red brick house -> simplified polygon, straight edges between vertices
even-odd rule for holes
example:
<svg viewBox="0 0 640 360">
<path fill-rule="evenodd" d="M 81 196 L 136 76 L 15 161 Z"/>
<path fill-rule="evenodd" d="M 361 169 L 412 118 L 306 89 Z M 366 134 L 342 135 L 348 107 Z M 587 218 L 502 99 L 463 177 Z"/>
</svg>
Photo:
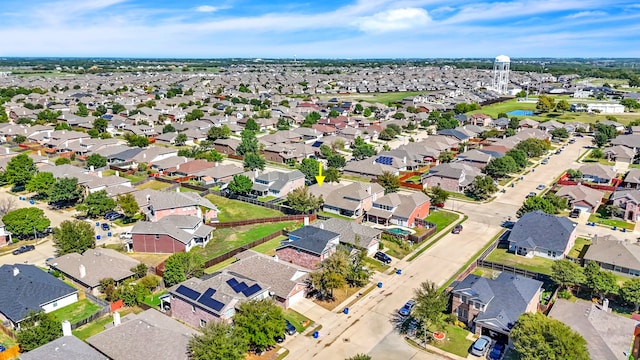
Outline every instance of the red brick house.
<svg viewBox="0 0 640 360">
<path fill-rule="evenodd" d="M 205 246 L 211 238 L 214 228 L 204 224 L 201 218 L 183 215 L 170 215 L 162 218 L 156 222 L 142 221 L 137 223 L 131 231 L 132 237 L 130 244 L 132 250 L 136 252 L 159 253 L 167 253 L 186 252 L 195 246 Z"/>
<path fill-rule="evenodd" d="M 289 233 L 289 237 L 287 241 L 283 241 L 280 247 L 276 249 L 276 255 L 278 259 L 287 262 L 309 269 L 316 269 L 317 265 L 333 254 L 336 250 L 339 243 L 339 234 L 334 232 L 311 226 L 305 226 Z"/>
<path fill-rule="evenodd" d="M 169 288 L 172 317 L 190 325 L 195 328 L 203 327 L 211 321 L 230 322 L 236 312 L 236 307 L 244 301 L 265 299 L 269 297 L 269 287 L 264 284 L 241 276 L 232 272 L 223 271 L 204 276 L 200 278 L 192 278 Z"/>
</svg>

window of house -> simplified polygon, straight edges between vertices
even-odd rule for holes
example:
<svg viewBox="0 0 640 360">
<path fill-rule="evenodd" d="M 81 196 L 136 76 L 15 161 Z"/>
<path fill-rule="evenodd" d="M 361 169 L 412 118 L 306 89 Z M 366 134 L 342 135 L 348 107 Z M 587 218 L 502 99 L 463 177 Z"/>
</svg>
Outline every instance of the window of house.
<svg viewBox="0 0 640 360">
<path fill-rule="evenodd" d="M 160 238 L 159 234 L 155 234 L 154 236 L 155 240 L 159 240 Z"/>
<path fill-rule="evenodd" d="M 547 253 L 548 256 L 551 256 L 552 254 L 553 253 L 549 250 Z"/>
<path fill-rule="evenodd" d="M 54 301 L 52 305 L 54 308 L 58 306 L 57 301 L 55 303 Z"/>
<path fill-rule="evenodd" d="M 467 297 L 466 296 L 462 296 L 461 298 L 463 303 L 467 303 Z"/>
<path fill-rule="evenodd" d="M 206 321 L 204 319 L 200 319 L 200 327 L 205 327 L 206 325 Z"/>
<path fill-rule="evenodd" d="M 170 213 L 174 213 L 175 209 L 173 208 L 171 208 L 170 211 Z"/>
<path fill-rule="evenodd" d="M 482 308 L 481 304 L 477 302 L 473 302 L 473 308 L 476 309 L 480 309 Z"/>
<path fill-rule="evenodd" d="M 195 314 L 196 310 L 196 309 L 194 305 L 192 305 L 191 309 L 192 307 L 192 312 L 194 312 Z"/>
</svg>

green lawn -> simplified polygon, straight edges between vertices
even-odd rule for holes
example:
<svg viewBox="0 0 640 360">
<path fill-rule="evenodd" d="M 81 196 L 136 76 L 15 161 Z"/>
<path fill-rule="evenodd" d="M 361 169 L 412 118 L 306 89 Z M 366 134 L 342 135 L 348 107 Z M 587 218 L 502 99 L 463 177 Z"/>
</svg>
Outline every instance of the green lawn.
<svg viewBox="0 0 640 360">
<path fill-rule="evenodd" d="M 214 273 L 223 269 L 227 266 L 231 264 L 236 261 L 236 257 L 233 257 L 203 270 L 206 274 L 210 274 Z"/>
<path fill-rule="evenodd" d="M 237 221 L 242 220 L 282 216 L 285 215 L 279 211 L 251 204 L 236 200 L 228 199 L 223 197 L 210 194 L 205 196 L 209 200 L 218 207 L 219 211 L 218 215 L 218 219 L 222 222 Z"/>
<path fill-rule="evenodd" d="M 459 219 L 460 215 L 455 213 L 444 210 L 435 210 L 423 220 L 431 222 L 437 225 L 436 229 L 439 233 L 440 231 Z"/>
<path fill-rule="evenodd" d="M 585 245 L 589 245 L 592 243 L 591 240 L 585 238 L 579 237 L 576 239 L 574 247 L 569 251 L 568 256 L 575 258 L 578 258 L 584 256 L 583 252 L 585 247 Z"/>
<path fill-rule="evenodd" d="M 383 263 L 375 259 L 368 257 L 364 257 L 363 261 L 367 268 L 368 268 L 373 271 L 384 272 L 390 268 L 390 266 Z"/>
<path fill-rule="evenodd" d="M 270 234 L 288 227 L 293 227 L 295 223 L 293 220 L 287 222 L 269 223 L 230 228 L 221 228 L 214 231 L 212 239 L 205 248 L 198 247 L 191 250 L 201 254 L 206 259 L 210 259 L 223 254 L 231 250 L 245 245 Z"/>
<path fill-rule="evenodd" d="M 166 290 L 162 290 L 162 291 L 149 295 L 146 296 L 143 302 L 148 305 L 157 309 L 159 308 L 160 304 L 160 296 L 167 294 L 169 292 Z"/>
<path fill-rule="evenodd" d="M 288 239 L 284 236 L 279 236 L 262 244 L 256 246 L 251 249 L 255 251 L 264 254 L 271 256 L 275 255 L 275 249 L 280 246 L 281 242 L 286 239 Z"/>
<path fill-rule="evenodd" d="M 291 309 L 285 309 L 284 312 L 284 317 L 288 320 L 295 326 L 298 333 L 301 333 L 313 323 L 310 319 L 299 313 Z"/>
<path fill-rule="evenodd" d="M 353 219 L 342 215 L 341 215 L 329 212 L 322 211 L 318 211 L 317 214 L 322 216 L 331 217 L 337 218 L 350 221 Z"/>
<path fill-rule="evenodd" d="M 407 97 L 414 96 L 422 94 L 422 92 L 389 92 L 387 93 L 372 93 L 364 94 L 360 93 L 348 94 L 340 94 L 340 99 L 346 100 L 347 99 L 352 99 L 358 101 L 362 101 L 367 102 L 372 104 L 377 103 L 387 104 L 390 102 L 396 102 L 401 100 Z M 334 94 L 328 94 L 324 95 L 319 95 L 319 99 L 330 99 L 337 96 Z"/>
<path fill-rule="evenodd" d="M 173 184 L 161 182 L 159 181 L 153 180 L 137 186 L 136 185 L 136 189 L 141 190 L 145 189 L 162 190 L 171 186 Z"/>
<path fill-rule="evenodd" d="M 86 340 L 88 338 L 105 330 L 105 326 L 113 321 L 113 316 L 110 314 L 95 321 L 88 324 L 77 329 L 72 331 L 73 335 L 77 337 L 82 340 Z M 142 311 L 142 309 L 138 307 L 131 308 L 126 306 L 125 308 L 119 310 L 121 317 L 133 312 L 138 313 Z"/>
<path fill-rule="evenodd" d="M 627 222 L 622 220 L 602 218 L 599 213 L 595 213 L 590 215 L 588 221 L 607 226 L 615 227 L 620 228 L 624 228 L 628 230 L 632 230 L 635 228 L 635 224 Z"/>
<path fill-rule="evenodd" d="M 404 247 L 395 242 L 388 240 L 381 240 L 381 241 L 385 248 L 385 251 L 388 255 L 398 259 L 402 259 L 414 250 L 415 246 L 409 245 L 406 241 Z"/>
<path fill-rule="evenodd" d="M 535 272 L 546 274 L 550 274 L 552 265 L 554 260 L 544 258 L 535 256 L 532 258 L 528 258 L 523 256 L 519 256 L 512 253 L 507 252 L 507 249 L 503 248 L 497 248 L 489 254 L 485 260 L 497 263 L 515 267 Z"/>
<path fill-rule="evenodd" d="M 470 332 L 457 326 L 453 325 L 448 325 L 445 329 L 446 338 L 441 341 L 434 340 L 430 344 L 442 350 L 462 357 L 467 358 L 469 347 L 474 343 L 470 340 L 466 339 L 466 337 Z"/>
<path fill-rule="evenodd" d="M 267 202 L 276 198 L 275 196 L 265 196 L 263 197 L 259 197 L 258 200 L 263 202 Z"/>
<path fill-rule="evenodd" d="M 148 176 L 148 174 L 144 173 L 144 175 L 138 175 L 134 174 L 130 175 L 125 175 L 124 177 L 128 179 L 133 183 L 146 179 Z"/>
<path fill-rule="evenodd" d="M 71 324 L 78 322 L 87 318 L 100 310 L 100 306 L 93 303 L 87 299 L 82 299 L 73 304 L 64 307 L 56 310 L 51 313 L 60 321 L 68 320 Z"/>
</svg>

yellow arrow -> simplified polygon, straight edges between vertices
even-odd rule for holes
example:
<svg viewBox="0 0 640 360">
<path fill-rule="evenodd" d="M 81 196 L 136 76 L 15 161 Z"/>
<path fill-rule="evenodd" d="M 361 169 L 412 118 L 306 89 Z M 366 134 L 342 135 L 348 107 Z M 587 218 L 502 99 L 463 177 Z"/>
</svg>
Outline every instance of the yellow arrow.
<svg viewBox="0 0 640 360">
<path fill-rule="evenodd" d="M 317 176 L 315 176 L 315 178 L 319 186 L 322 186 L 323 182 L 325 178 L 325 176 L 322 176 L 322 164 L 323 163 L 319 162 L 319 175 Z"/>
</svg>

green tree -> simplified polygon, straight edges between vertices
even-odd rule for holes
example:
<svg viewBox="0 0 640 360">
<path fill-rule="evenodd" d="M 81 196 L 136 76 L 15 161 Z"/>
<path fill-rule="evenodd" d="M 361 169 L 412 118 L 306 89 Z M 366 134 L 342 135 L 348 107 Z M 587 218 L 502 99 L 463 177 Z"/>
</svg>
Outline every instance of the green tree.
<svg viewBox="0 0 640 360">
<path fill-rule="evenodd" d="M 371 116 L 372 114 L 372 110 L 368 108 L 365 108 L 363 111 L 363 116 L 367 117 L 367 118 Z"/>
<path fill-rule="evenodd" d="M 321 144 L 319 148 L 320 152 L 320 155 L 325 158 L 327 158 L 333 154 L 331 147 L 325 144 Z"/>
<path fill-rule="evenodd" d="M 226 139 L 230 137 L 231 133 L 230 129 L 227 125 L 223 125 L 219 127 L 218 126 L 214 126 L 209 129 L 207 133 L 207 139 L 209 140 L 214 141 L 218 139 Z"/>
<path fill-rule="evenodd" d="M 200 153 L 195 156 L 195 159 L 204 159 L 210 162 L 219 162 L 223 160 L 224 156 L 214 149 L 212 149 L 212 150 Z"/>
<path fill-rule="evenodd" d="M 39 122 L 52 123 L 56 123 L 58 118 L 62 117 L 62 111 L 54 111 L 47 109 L 44 110 L 38 113 L 37 118 Z"/>
<path fill-rule="evenodd" d="M 555 107 L 556 111 L 559 111 L 563 113 L 570 110 L 571 107 L 568 101 L 564 99 L 561 99 L 556 105 Z"/>
<path fill-rule="evenodd" d="M 329 167 L 324 174 L 325 178 L 324 182 L 334 182 L 339 183 L 340 181 L 340 177 L 341 175 L 339 170 L 335 168 L 331 167 Z"/>
<path fill-rule="evenodd" d="M 244 155 L 250 153 L 258 154 L 259 150 L 259 144 L 254 132 L 246 129 L 241 132 L 241 141 L 237 148 L 238 155 Z"/>
<path fill-rule="evenodd" d="M 628 98 L 620 101 L 620 104 L 624 106 L 626 109 L 630 111 L 632 109 L 640 109 L 640 104 L 637 100 L 629 98 Z"/>
<path fill-rule="evenodd" d="M 256 153 L 248 153 L 244 155 L 243 160 L 243 164 L 245 169 L 253 170 L 257 169 L 264 170 L 265 166 L 265 160 L 260 154 Z"/>
<path fill-rule="evenodd" d="M 57 180 L 51 189 L 49 193 L 49 198 L 50 202 L 55 204 L 62 205 L 72 205 L 76 203 L 82 196 L 82 190 L 81 186 L 79 186 L 77 178 L 66 178 L 66 177 Z"/>
<path fill-rule="evenodd" d="M 25 352 L 33 350 L 62 336 L 62 326 L 60 321 L 51 313 L 47 314 L 43 312 L 33 313 L 33 312 L 28 315 L 27 319 L 23 320 L 20 324 L 20 329 L 17 333 L 17 340 L 20 345 L 20 351 Z"/>
<path fill-rule="evenodd" d="M 545 154 L 550 147 L 549 143 L 543 140 L 538 139 L 534 138 L 529 138 L 518 143 L 515 148 L 516 149 L 524 151 L 527 155 L 528 158 L 539 157 Z"/>
<path fill-rule="evenodd" d="M 136 279 L 140 279 L 146 276 L 148 271 L 148 268 L 146 264 L 142 263 L 139 264 L 131 268 L 130 271 L 133 272 Z"/>
<path fill-rule="evenodd" d="M 93 128 L 99 132 L 100 133 L 105 132 L 108 127 L 109 124 L 107 120 L 99 117 L 100 118 L 96 118 L 93 122 Z"/>
<path fill-rule="evenodd" d="M 376 153 L 375 149 L 374 149 L 373 145 L 366 143 L 359 135 L 354 141 L 354 146 L 352 151 L 352 155 L 358 160 L 361 160 L 375 155 Z"/>
<path fill-rule="evenodd" d="M 504 155 L 511 157 L 515 162 L 518 169 L 519 170 L 521 170 L 527 167 L 528 163 L 527 155 L 524 151 L 516 149 L 513 149 L 509 151 Z"/>
<path fill-rule="evenodd" d="M 249 349 L 249 344 L 240 328 L 223 322 L 211 321 L 201 331 L 201 335 L 196 335 L 190 339 L 189 344 L 190 359 L 195 360 L 245 360 L 245 354 Z"/>
<path fill-rule="evenodd" d="M 444 204 L 449 197 L 450 196 L 448 192 L 440 187 L 439 186 L 435 186 L 429 191 L 424 189 L 424 193 L 431 199 L 431 203 L 434 204 Z"/>
<path fill-rule="evenodd" d="M 497 191 L 498 189 L 493 179 L 489 176 L 477 176 L 473 181 L 466 192 L 470 196 L 475 199 L 480 200 L 484 200 L 488 199 L 491 195 Z"/>
<path fill-rule="evenodd" d="M 96 169 L 105 167 L 107 164 L 107 159 L 101 155 L 97 153 L 95 153 L 87 157 L 86 162 L 86 168 L 90 168 L 92 166 Z"/>
<path fill-rule="evenodd" d="M 596 159 L 600 159 L 604 157 L 604 152 L 599 148 L 595 148 L 593 149 L 592 149 L 589 155 L 590 158 Z M 605 143 L 601 145 L 604 146 L 604 145 L 606 142 Z"/>
<path fill-rule="evenodd" d="M 455 155 L 450 151 L 444 150 L 446 151 L 443 151 L 439 154 L 438 159 L 441 163 L 448 163 L 454 160 L 455 159 Z"/>
<path fill-rule="evenodd" d="M 569 134 L 567 130 L 563 128 L 558 128 L 551 131 L 551 133 L 554 138 L 561 139 L 567 139 L 569 136 Z"/>
<path fill-rule="evenodd" d="M 239 328 L 242 337 L 248 341 L 250 349 L 256 352 L 260 352 L 276 344 L 275 338 L 283 334 L 285 330 L 285 320 L 282 308 L 275 304 L 269 299 L 263 299 L 261 300 L 251 300 L 241 303 L 238 307 L 238 311 L 234 317 L 234 325 Z"/>
<path fill-rule="evenodd" d="M 327 159 L 327 163 L 328 167 L 339 169 L 344 167 L 346 164 L 346 160 L 342 155 L 338 154 L 331 154 Z"/>
<path fill-rule="evenodd" d="M 239 195 L 246 195 L 250 193 L 252 189 L 253 183 L 250 178 L 244 175 L 234 175 L 232 180 L 228 184 L 228 189 L 232 192 Z"/>
<path fill-rule="evenodd" d="M 515 130 L 519 128 L 519 119 L 515 117 L 511 117 L 508 126 L 509 129 L 511 129 Z"/>
<path fill-rule="evenodd" d="M 384 171 L 382 174 L 377 177 L 377 183 L 382 186 L 385 190 L 385 194 L 393 193 L 398 191 L 400 187 L 400 182 L 398 176 L 388 171 Z"/>
<path fill-rule="evenodd" d="M 245 130 L 251 131 L 253 132 L 257 132 L 260 130 L 260 126 L 257 123 L 253 118 L 249 118 L 246 123 L 245 126 Z"/>
<path fill-rule="evenodd" d="M 116 283 L 114 279 L 112 278 L 104 278 L 99 281 L 99 289 L 101 293 L 105 295 L 105 300 L 109 302 L 115 301 L 116 299 Z"/>
<path fill-rule="evenodd" d="M 309 280 L 313 288 L 317 290 L 321 299 L 333 299 L 333 290 L 344 287 L 346 284 L 346 274 L 348 270 L 349 263 L 349 259 L 344 251 L 336 251 L 324 261 L 318 264 L 318 269 L 309 275 Z"/>
<path fill-rule="evenodd" d="M 99 190 L 101 191 L 92 192 L 88 194 L 85 198 L 82 203 L 77 206 L 77 211 L 85 212 L 88 217 L 93 218 L 105 215 L 107 213 L 114 210 L 116 206 L 115 200 L 111 198 L 105 190 Z"/>
<path fill-rule="evenodd" d="M 640 307 L 640 279 L 636 278 L 632 278 L 634 279 L 627 280 L 623 285 L 620 290 L 620 294 L 625 301 L 634 305 L 634 312 L 637 313 Z"/>
<path fill-rule="evenodd" d="M 568 169 L 567 172 L 568 176 L 569 174 L 569 179 L 574 180 L 581 180 L 583 176 L 583 175 L 580 170 Z"/>
<path fill-rule="evenodd" d="M 305 176 L 306 180 L 312 182 L 316 182 L 315 176 L 319 175 L 319 170 L 320 164 L 317 160 L 310 158 L 304 158 L 301 163 L 299 169 Z"/>
<path fill-rule="evenodd" d="M 536 105 L 536 109 L 542 112 L 548 112 L 554 109 L 555 107 L 555 103 L 554 99 L 548 96 L 544 95 L 540 95 L 538 99 L 538 101 Z"/>
<path fill-rule="evenodd" d="M 388 141 L 394 139 L 397 135 L 397 133 L 391 128 L 387 127 L 381 132 L 380 133 L 378 137 L 381 140 Z"/>
<path fill-rule="evenodd" d="M 18 154 L 20 155 L 15 156 L 8 162 L 4 173 L 5 179 L 8 183 L 18 187 L 25 186 L 37 172 L 37 168 L 31 158 L 24 153 Z"/>
<path fill-rule="evenodd" d="M 510 332 L 510 337 L 521 360 L 538 360 L 559 359 L 586 360 L 590 359 L 587 347 L 587 343 L 581 335 L 571 330 L 571 328 L 560 321 L 547 317 L 540 313 L 524 313 L 520 317 Z"/>
<path fill-rule="evenodd" d="M 363 260 L 366 258 L 366 250 L 360 249 L 361 251 L 348 263 L 347 270 L 345 274 L 345 279 L 348 285 L 352 287 L 363 287 L 368 283 L 371 276 L 371 271 L 368 270 Z M 337 251 L 345 251 L 348 258 L 349 254 L 348 249 L 340 249 Z M 356 242 L 360 240 L 356 237 Z"/>
<path fill-rule="evenodd" d="M 118 286 L 116 292 L 114 296 L 118 299 L 122 299 L 124 304 L 127 306 L 135 306 L 143 302 L 146 296 L 150 294 L 150 291 L 146 287 L 139 283 L 137 283 L 135 279 L 127 279 L 122 283 Z"/>
<path fill-rule="evenodd" d="M 44 215 L 44 211 L 38 208 L 32 207 L 25 207 L 27 208 L 22 208 L 11 211 L 2 217 L 2 221 L 5 225 L 6 230 L 13 234 L 15 237 L 22 238 L 26 238 L 34 235 L 34 231 L 42 233 L 51 225 L 50 220 Z"/>
<path fill-rule="evenodd" d="M 510 173 L 516 172 L 519 168 L 515 161 L 512 157 L 506 155 L 499 158 L 493 158 L 485 167 L 484 172 L 493 178 L 500 178 L 504 177 Z"/>
<path fill-rule="evenodd" d="M 586 278 L 585 285 L 591 289 L 593 293 L 595 293 L 599 296 L 601 301 L 609 294 L 617 294 L 619 290 L 615 275 L 609 271 L 601 270 L 598 264 L 594 261 L 589 261 L 584 271 Z"/>
<path fill-rule="evenodd" d="M 419 287 L 414 290 L 414 294 L 415 306 L 412 312 L 412 317 L 417 320 L 422 326 L 425 337 L 425 342 L 428 330 L 435 331 L 441 331 L 444 325 L 446 317 L 445 313 L 448 305 L 448 298 L 445 292 L 439 290 L 439 287 L 433 282 L 427 280 L 421 283 Z"/>
<path fill-rule="evenodd" d="M 140 211 L 140 207 L 136 200 L 134 195 L 130 193 L 118 196 L 117 201 L 118 206 L 121 208 L 125 216 L 130 219 L 132 218 Z"/>
<path fill-rule="evenodd" d="M 336 118 L 340 115 L 338 111 L 336 110 L 330 110 L 327 116 L 330 118 Z"/>
<path fill-rule="evenodd" d="M 442 117 L 437 120 L 436 124 L 437 128 L 438 131 L 448 129 L 453 129 L 459 126 L 459 121 L 454 118 L 444 117 Z"/>
<path fill-rule="evenodd" d="M 163 128 L 162 132 L 163 134 L 172 132 L 176 132 L 176 131 L 175 127 L 171 124 L 166 124 Z"/>
<path fill-rule="evenodd" d="M 181 146 L 185 145 L 186 141 L 188 140 L 187 135 L 183 133 L 178 133 L 174 141 L 176 146 Z"/>
<path fill-rule="evenodd" d="M 310 127 L 315 124 L 321 119 L 321 115 L 318 112 L 314 111 L 306 115 L 305 119 L 301 125 L 303 127 Z"/>
<path fill-rule="evenodd" d="M 48 172 L 37 172 L 26 185 L 26 190 L 30 192 L 36 192 L 38 198 L 43 199 L 47 199 L 52 188 L 56 181 L 52 173 Z"/>
<path fill-rule="evenodd" d="M 280 130 L 288 130 L 292 127 L 291 126 L 289 122 L 286 118 L 282 117 L 281 116 L 278 120 L 277 125 L 277 129 Z"/>
<path fill-rule="evenodd" d="M 71 253 L 76 253 L 81 254 L 88 249 L 95 247 L 95 234 L 94 227 L 88 222 L 77 220 L 65 220 L 57 227 L 53 229 L 53 242 L 56 249 L 56 254 L 59 256 Z"/>
<path fill-rule="evenodd" d="M 194 252 L 179 252 L 171 255 L 165 262 L 165 267 L 163 275 L 163 279 L 165 283 L 165 286 L 170 287 L 186 280 L 192 277 L 198 277 L 203 275 L 204 263 L 203 259 L 199 255 Z"/>
<path fill-rule="evenodd" d="M 315 196 L 309 192 L 307 187 L 303 186 L 293 190 L 287 194 L 287 204 L 292 208 L 302 213 L 307 213 L 311 211 L 319 209 L 323 205 L 323 201 L 322 196 Z"/>
<path fill-rule="evenodd" d="M 55 160 L 55 165 L 58 166 L 68 164 L 72 163 L 70 162 L 72 161 L 68 158 L 64 157 L 60 157 Z"/>
<path fill-rule="evenodd" d="M 111 108 L 113 114 L 118 114 L 126 111 L 126 107 L 118 103 L 113 103 Z"/>
<path fill-rule="evenodd" d="M 186 115 L 184 120 L 188 122 L 201 119 L 204 117 L 204 113 L 202 110 L 198 109 L 194 109 Z"/>
<path fill-rule="evenodd" d="M 128 146 L 133 147 L 139 147 L 143 148 L 148 146 L 150 142 L 148 138 L 144 136 L 139 136 L 129 133 L 127 133 L 124 137 L 124 138 L 127 142 Z"/>
<path fill-rule="evenodd" d="M 556 214 L 557 210 L 553 203 L 549 201 L 549 200 L 539 196 L 533 196 L 526 199 L 523 204 L 518 210 L 516 215 L 518 218 L 529 212 L 540 210 L 546 213 L 551 214 Z"/>
<path fill-rule="evenodd" d="M 582 267 L 572 261 L 565 259 L 553 261 L 552 267 L 551 280 L 560 286 L 561 289 L 566 288 L 570 290 L 574 287 L 585 282 L 586 278 Z"/>
</svg>

